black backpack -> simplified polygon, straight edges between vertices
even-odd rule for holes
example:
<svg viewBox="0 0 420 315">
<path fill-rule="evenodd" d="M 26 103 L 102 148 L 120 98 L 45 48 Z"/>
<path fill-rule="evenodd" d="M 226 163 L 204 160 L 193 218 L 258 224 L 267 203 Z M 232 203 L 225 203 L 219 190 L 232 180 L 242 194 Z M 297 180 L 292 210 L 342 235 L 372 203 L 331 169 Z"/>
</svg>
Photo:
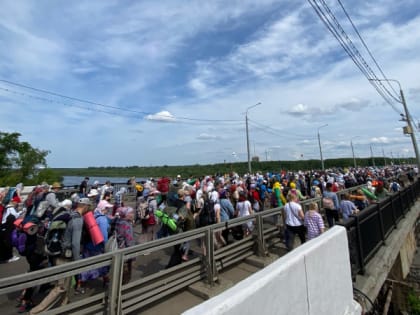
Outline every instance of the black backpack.
<svg viewBox="0 0 420 315">
<path fill-rule="evenodd" d="M 199 226 L 201 227 L 210 225 L 215 223 L 216 221 L 214 208 L 215 202 L 210 199 L 204 199 L 204 204 L 199 215 Z"/>
</svg>

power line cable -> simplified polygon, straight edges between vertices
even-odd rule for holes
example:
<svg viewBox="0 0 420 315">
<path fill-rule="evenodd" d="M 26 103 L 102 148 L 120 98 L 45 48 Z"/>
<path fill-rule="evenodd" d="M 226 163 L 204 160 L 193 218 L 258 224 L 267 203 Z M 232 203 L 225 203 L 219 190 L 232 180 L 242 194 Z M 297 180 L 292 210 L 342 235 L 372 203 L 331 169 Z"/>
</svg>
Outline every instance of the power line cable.
<svg viewBox="0 0 420 315">
<path fill-rule="evenodd" d="M 394 99 L 398 99 L 400 102 L 399 98 L 399 94 L 394 88 L 388 80 L 382 69 L 371 52 L 366 43 L 362 37 L 356 26 L 342 3 L 341 0 L 337 0 L 343 11 L 350 22 L 354 30 L 358 36 L 362 43 L 365 48 L 384 78 L 387 82 L 389 86 L 394 92 L 397 96 L 397 98 L 396 98 L 390 94 Z"/>
<path fill-rule="evenodd" d="M 108 105 L 83 99 L 65 95 L 57 93 L 42 89 L 37 88 L 22 84 L 2 79 L 0 79 L 0 82 L 26 89 L 38 92 L 47 94 L 58 97 L 64 98 L 70 100 L 88 104 L 107 108 L 116 110 L 129 112 L 137 114 L 146 115 L 151 115 L 156 117 L 160 117 L 163 119 L 168 117 L 164 115 L 154 114 L 149 112 L 134 110 L 129 109 L 115 106 Z M 210 122 L 239 122 L 242 120 L 213 119 L 205 119 L 186 117 L 179 116 L 177 117 L 174 116 L 174 119 L 193 121 Z M 79 108 L 84 108 L 83 106 Z"/>
<path fill-rule="evenodd" d="M 397 113 L 402 114 L 394 105 L 390 97 L 390 93 L 382 83 L 357 49 L 332 12 L 329 8 L 325 1 L 321 0 L 321 3 L 324 8 L 323 10 L 319 3 L 314 0 L 308 0 L 315 12 L 327 28 L 337 40 L 355 64 L 381 96 Z"/>
<path fill-rule="evenodd" d="M 385 90 L 390 97 L 393 98 L 390 92 L 387 90 L 383 84 L 378 78 L 349 37 L 325 1 L 321 0 L 322 5 L 330 18 L 334 22 L 335 28 L 330 21 L 330 23 L 338 36 L 343 42 L 348 49 L 346 52 L 349 53 L 353 60 L 353 61 L 357 61 L 358 68 L 362 71 L 368 80 L 375 88 L 378 92 L 387 102 L 391 107 L 399 113 L 387 96 L 384 95 L 384 91 L 381 90 L 381 88 Z M 319 5 L 316 6 L 321 10 Z M 346 40 L 348 44 L 345 43 L 344 39 Z M 394 98 L 398 102 L 400 101 Z M 325 14 L 322 15 L 325 17 Z M 362 67 L 363 69 L 360 69 Z"/>
<path fill-rule="evenodd" d="M 267 126 L 261 123 L 254 120 L 252 120 L 248 118 L 249 122 L 250 122 L 256 127 L 261 130 L 271 134 L 283 136 L 283 137 L 288 134 L 297 138 L 302 138 L 310 140 L 315 139 L 304 135 L 301 135 L 293 133 L 283 130 L 273 128 L 269 126 Z"/>
<path fill-rule="evenodd" d="M 398 114 L 402 113 L 397 109 L 389 98 L 390 97 L 400 103 L 400 101 L 393 96 L 386 88 L 376 75 L 344 30 L 343 28 L 324 0 L 321 0 L 322 5 L 330 18 L 334 23 L 335 27 L 329 22 L 332 27 L 336 32 L 339 37 L 347 48 L 346 52 L 352 57 L 353 61 L 357 60 L 357 64 L 362 72 L 377 91 L 383 98 Z M 317 3 L 318 9 L 322 10 Z M 344 39 L 346 40 L 348 44 L 345 43 Z M 328 19 L 324 14 L 322 15 Z M 384 94 L 387 93 L 389 97 Z"/>
</svg>

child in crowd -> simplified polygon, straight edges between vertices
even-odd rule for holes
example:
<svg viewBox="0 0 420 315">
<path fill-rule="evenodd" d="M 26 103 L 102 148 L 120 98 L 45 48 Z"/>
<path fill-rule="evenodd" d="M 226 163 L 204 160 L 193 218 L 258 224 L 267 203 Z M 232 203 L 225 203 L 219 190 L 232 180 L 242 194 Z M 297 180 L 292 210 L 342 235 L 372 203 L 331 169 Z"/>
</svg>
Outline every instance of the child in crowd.
<svg viewBox="0 0 420 315">
<path fill-rule="evenodd" d="M 309 204 L 309 209 L 305 214 L 304 220 L 304 224 L 307 228 L 307 234 L 308 240 L 312 239 L 318 236 L 322 233 L 324 232 L 325 226 L 324 228 L 324 223 L 322 217 L 319 213 L 318 211 L 318 207 L 317 203 L 313 202 Z"/>
</svg>

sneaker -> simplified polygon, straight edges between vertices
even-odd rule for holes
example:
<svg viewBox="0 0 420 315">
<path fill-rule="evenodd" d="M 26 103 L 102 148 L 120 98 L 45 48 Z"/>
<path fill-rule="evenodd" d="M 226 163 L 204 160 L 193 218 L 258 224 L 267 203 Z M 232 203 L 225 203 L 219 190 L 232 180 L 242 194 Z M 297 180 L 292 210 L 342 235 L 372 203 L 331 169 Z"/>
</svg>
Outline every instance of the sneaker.
<svg viewBox="0 0 420 315">
<path fill-rule="evenodd" d="M 30 301 L 22 301 L 22 304 L 20 305 L 18 309 L 18 313 L 25 313 L 29 311 L 33 307 L 33 303 Z"/>
<path fill-rule="evenodd" d="M 20 259 L 20 257 L 18 256 L 14 256 L 8 260 L 8 263 L 16 261 Z"/>
<path fill-rule="evenodd" d="M 77 295 L 81 295 L 85 294 L 86 291 L 85 290 L 83 287 L 78 287 L 80 288 L 76 288 L 74 291 L 74 294 Z"/>
</svg>

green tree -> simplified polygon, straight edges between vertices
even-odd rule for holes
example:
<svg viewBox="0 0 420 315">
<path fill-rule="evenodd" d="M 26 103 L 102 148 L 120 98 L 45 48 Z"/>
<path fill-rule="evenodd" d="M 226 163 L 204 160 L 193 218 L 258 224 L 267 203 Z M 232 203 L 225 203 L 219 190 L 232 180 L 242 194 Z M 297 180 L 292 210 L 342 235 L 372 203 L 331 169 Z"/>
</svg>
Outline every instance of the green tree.
<svg viewBox="0 0 420 315">
<path fill-rule="evenodd" d="M 41 150 L 33 147 L 27 142 L 21 141 L 18 138 L 22 135 L 19 133 L 12 133 L 0 132 L 0 185 L 4 186 L 13 185 L 20 182 L 25 184 L 34 180 L 37 176 L 37 172 L 40 167 L 46 167 L 46 157 L 50 151 Z"/>
</svg>

